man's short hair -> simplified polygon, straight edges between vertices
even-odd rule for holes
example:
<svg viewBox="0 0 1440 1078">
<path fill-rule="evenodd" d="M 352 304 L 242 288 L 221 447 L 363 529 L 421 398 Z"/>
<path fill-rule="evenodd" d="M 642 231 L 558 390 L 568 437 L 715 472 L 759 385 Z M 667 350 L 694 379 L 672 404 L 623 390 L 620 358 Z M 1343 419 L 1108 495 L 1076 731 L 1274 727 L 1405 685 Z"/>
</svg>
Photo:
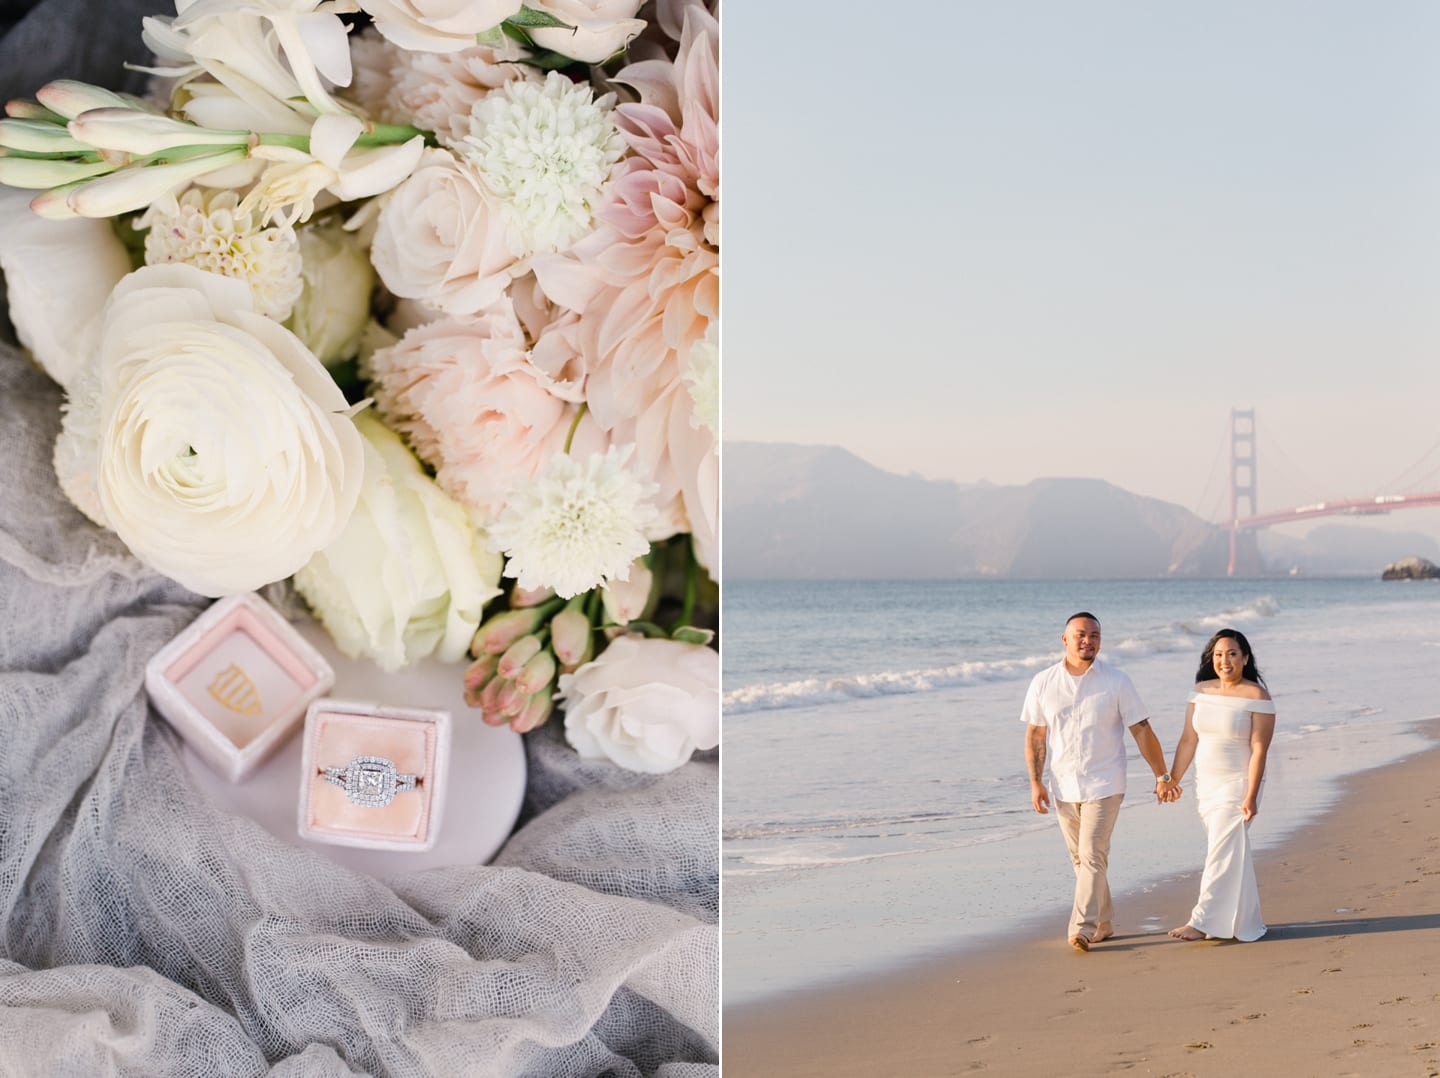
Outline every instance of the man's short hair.
<svg viewBox="0 0 1440 1078">
<path fill-rule="evenodd" d="M 1099 619 L 1092 613 L 1088 611 L 1080 611 L 1069 616 L 1063 625 L 1066 629 L 1070 623 L 1078 619 L 1088 619 L 1095 622 L 1099 626 Z"/>
</svg>

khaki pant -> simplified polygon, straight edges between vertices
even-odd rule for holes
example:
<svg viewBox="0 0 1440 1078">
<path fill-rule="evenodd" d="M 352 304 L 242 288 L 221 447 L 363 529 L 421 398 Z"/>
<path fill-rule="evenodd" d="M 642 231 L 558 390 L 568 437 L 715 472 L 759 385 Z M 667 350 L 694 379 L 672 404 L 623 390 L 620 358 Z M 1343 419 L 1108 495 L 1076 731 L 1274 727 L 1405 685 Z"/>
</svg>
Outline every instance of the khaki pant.
<svg viewBox="0 0 1440 1078">
<path fill-rule="evenodd" d="M 1098 925 L 1111 923 L 1114 916 L 1107 874 L 1110 841 L 1124 795 L 1116 794 L 1095 801 L 1077 802 L 1055 801 L 1058 819 L 1073 862 L 1076 879 L 1069 937 L 1080 935 L 1088 939 L 1093 937 Z"/>
</svg>

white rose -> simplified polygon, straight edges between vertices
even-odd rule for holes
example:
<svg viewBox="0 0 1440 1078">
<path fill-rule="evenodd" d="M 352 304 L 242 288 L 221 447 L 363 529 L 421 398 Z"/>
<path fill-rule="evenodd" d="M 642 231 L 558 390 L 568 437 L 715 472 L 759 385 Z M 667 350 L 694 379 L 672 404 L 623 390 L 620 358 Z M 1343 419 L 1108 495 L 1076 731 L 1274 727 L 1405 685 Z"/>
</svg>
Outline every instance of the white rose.
<svg viewBox="0 0 1440 1078">
<path fill-rule="evenodd" d="M 212 597 L 251 590 L 291 575 L 337 536 L 353 511 L 363 476 L 362 441 L 347 413 L 348 403 L 322 366 L 292 333 L 255 311 L 250 289 L 244 283 L 184 265 L 142 267 L 118 283 L 101 314 L 93 365 L 79 380 L 90 388 L 71 399 L 55 455 L 67 494 L 84 481 L 93 481 L 93 498 L 71 496 L 114 530 L 140 560 L 198 593 Z"/>
<path fill-rule="evenodd" d="M 557 701 L 565 704 L 565 738 L 585 758 L 607 758 L 630 770 L 651 773 L 670 772 L 688 760 L 695 750 L 714 748 L 719 742 L 719 653 L 709 647 L 666 639 L 651 639 L 626 636 L 617 638 L 594 660 L 559 678 Z"/>
<path fill-rule="evenodd" d="M 496 27 L 519 11 L 522 5 L 520 0 L 390 0 L 361 0 L 360 7 L 373 18 L 376 28 L 388 39 L 403 49 L 421 52 L 455 52 L 475 44 L 477 35 Z"/>
<path fill-rule="evenodd" d="M 424 474 L 417 459 L 398 437 L 368 411 L 357 416 L 354 423 L 364 437 L 365 479 L 357 505 L 345 530 L 295 574 L 295 585 L 346 655 L 373 659 L 383 670 L 394 671 L 432 654 L 444 662 L 462 658 L 479 624 L 485 603 L 497 595 L 502 559 L 484 549 L 484 540 L 461 507 Z"/>
<path fill-rule="evenodd" d="M 354 233 L 346 232 L 338 221 L 329 221 L 324 224 L 303 227 L 298 231 L 302 268 L 303 289 L 287 324 L 324 365 L 330 366 L 354 357 L 370 317 L 370 303 L 375 277 L 366 252 Z"/>
<path fill-rule="evenodd" d="M 515 254 L 508 240 L 503 205 L 485 188 L 474 171 L 461 165 L 446 150 L 429 151 L 419 168 L 393 192 L 380 213 L 371 252 L 372 263 L 387 288 L 397 296 L 418 300 L 449 314 L 474 314 L 498 299 L 518 272 Z"/>
<path fill-rule="evenodd" d="M 84 331 L 103 306 L 112 288 L 131 269 L 128 253 L 115 235 L 110 221 L 79 218 L 56 220 L 41 218 L 28 208 L 34 192 L 0 186 L 0 270 L 4 273 L 10 317 L 20 342 L 53 380 L 66 387 L 88 358 Z"/>
<path fill-rule="evenodd" d="M 555 17 L 572 28 L 531 28 L 526 31 L 537 45 L 570 58 L 590 63 L 601 63 L 621 50 L 645 28 L 645 21 L 633 17 L 643 4 L 643 0 L 529 0 L 529 7 Z"/>
</svg>

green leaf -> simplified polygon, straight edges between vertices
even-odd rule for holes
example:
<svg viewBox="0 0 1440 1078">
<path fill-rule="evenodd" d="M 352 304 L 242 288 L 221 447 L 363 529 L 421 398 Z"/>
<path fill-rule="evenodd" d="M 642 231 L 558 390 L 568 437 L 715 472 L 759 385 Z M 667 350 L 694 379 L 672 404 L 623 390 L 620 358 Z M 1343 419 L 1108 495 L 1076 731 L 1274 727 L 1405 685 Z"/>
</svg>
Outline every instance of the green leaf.
<svg viewBox="0 0 1440 1078">
<path fill-rule="evenodd" d="M 672 630 L 671 639 L 685 643 L 707 645 L 713 640 L 715 635 L 712 630 L 699 628 L 692 626 L 682 626 Z"/>
<path fill-rule="evenodd" d="M 519 11 L 506 20 L 507 24 L 523 28 L 555 28 L 574 29 L 573 25 L 567 23 L 547 13 L 522 5 Z"/>
<path fill-rule="evenodd" d="M 112 230 L 125 249 L 130 261 L 132 268 L 138 269 L 145 264 L 144 246 L 147 229 L 137 229 L 134 224 L 136 216 L 132 214 L 121 214 L 109 220 Z"/>
<path fill-rule="evenodd" d="M 644 621 L 631 621 L 622 627 L 629 632 L 639 632 L 647 638 L 662 639 L 668 636 L 665 630 L 652 622 Z"/>
<path fill-rule="evenodd" d="M 497 48 L 502 45 L 506 36 L 502 25 L 498 25 L 488 30 L 476 34 L 475 41 L 476 45 Z"/>
</svg>

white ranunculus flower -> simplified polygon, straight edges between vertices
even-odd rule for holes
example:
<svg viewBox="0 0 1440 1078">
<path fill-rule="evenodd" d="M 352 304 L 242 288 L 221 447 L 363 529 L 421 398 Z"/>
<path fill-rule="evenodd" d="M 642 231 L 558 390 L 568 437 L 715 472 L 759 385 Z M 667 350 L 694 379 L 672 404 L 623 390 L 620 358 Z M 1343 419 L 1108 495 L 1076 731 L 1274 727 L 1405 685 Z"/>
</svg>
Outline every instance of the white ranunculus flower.
<svg viewBox="0 0 1440 1078">
<path fill-rule="evenodd" d="M 357 352 L 360 340 L 370 320 L 370 304 L 375 278 L 367 253 L 356 235 L 346 231 L 337 220 L 302 227 L 298 230 L 303 288 L 288 325 L 326 366 L 351 359 Z"/>
<path fill-rule="evenodd" d="M 613 641 L 596 659 L 559 678 L 557 701 L 565 706 L 565 739 L 585 758 L 607 758 L 628 769 L 648 773 L 669 772 L 687 761 L 694 751 L 714 748 L 719 742 L 719 655 L 710 647 L 671 640 L 622 636 Z"/>
<path fill-rule="evenodd" d="M 400 439 L 368 411 L 354 420 L 365 441 L 365 479 L 355 511 L 342 533 L 295 574 L 295 585 L 346 655 L 372 659 L 383 669 L 392 672 L 430 655 L 450 663 L 463 657 L 481 619 L 484 605 L 497 595 L 502 558 L 486 550 L 484 540 L 461 507 L 424 474 L 417 459 Z"/>
<path fill-rule="evenodd" d="M 85 219 L 47 220 L 32 213 L 27 204 L 34 193 L 0 186 L 0 270 L 4 273 L 9 313 L 20 342 L 52 379 L 67 387 L 88 356 L 84 331 L 101 310 L 112 288 L 130 269 L 129 255 L 114 233 L 110 221 Z"/>
<path fill-rule="evenodd" d="M 591 63 L 603 62 L 621 50 L 645 28 L 645 21 L 633 17 L 643 5 L 643 0 L 530 0 L 528 6 L 558 19 L 574 29 L 556 27 L 528 29 L 527 33 L 537 45 L 573 59 Z"/>
<path fill-rule="evenodd" d="M 71 397 L 55 456 L 67 493 L 93 476 L 93 500 L 70 494 L 84 509 L 87 502 L 140 560 L 202 595 L 218 596 L 251 590 L 291 575 L 340 533 L 354 508 L 363 477 L 362 440 L 348 414 L 348 402 L 319 362 L 291 332 L 257 312 L 246 284 L 185 265 L 146 266 L 125 277 L 115 288 L 100 317 L 92 368 L 83 375 L 91 390 Z"/>
</svg>

